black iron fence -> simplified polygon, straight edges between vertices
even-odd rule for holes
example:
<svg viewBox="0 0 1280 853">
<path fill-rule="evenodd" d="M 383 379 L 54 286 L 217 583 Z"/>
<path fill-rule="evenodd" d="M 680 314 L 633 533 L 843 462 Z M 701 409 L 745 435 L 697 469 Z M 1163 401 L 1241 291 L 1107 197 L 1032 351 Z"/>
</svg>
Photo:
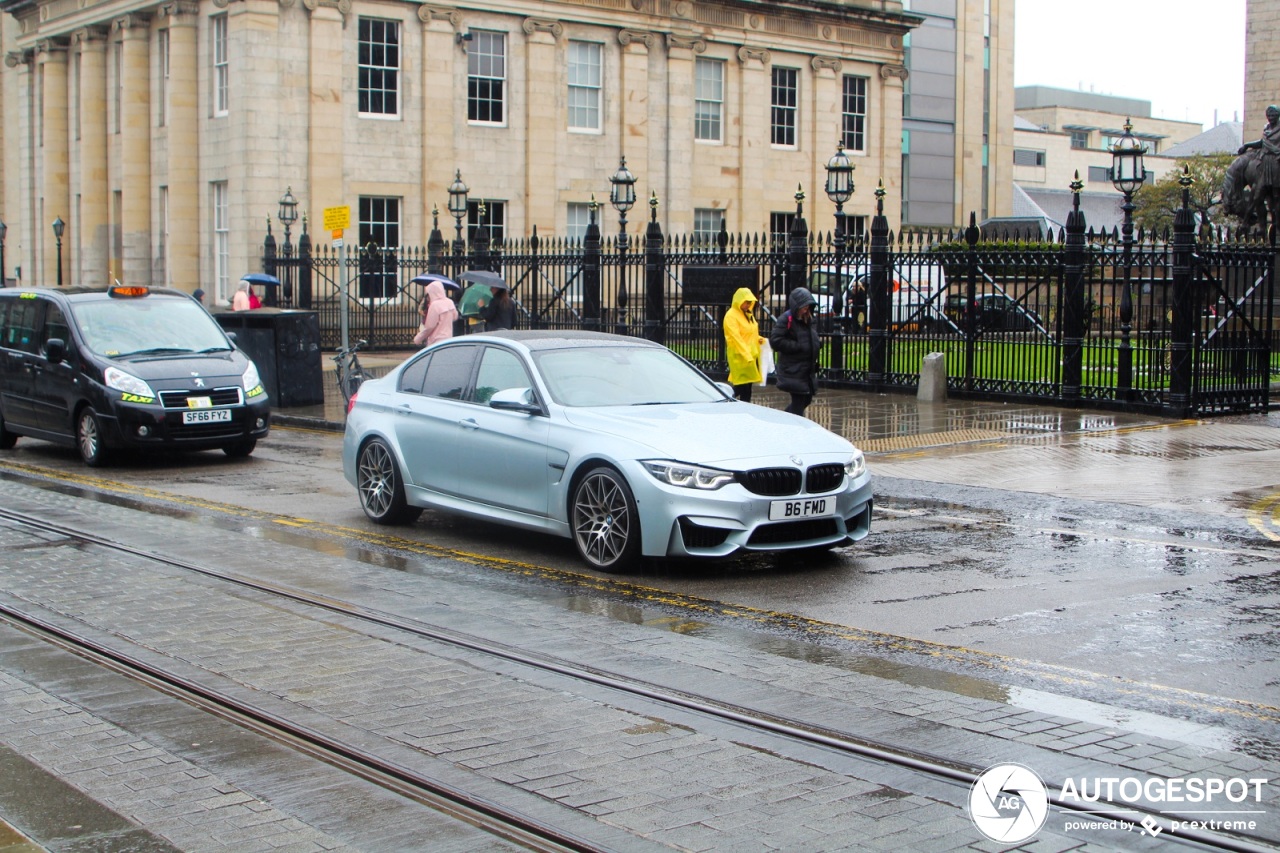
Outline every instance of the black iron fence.
<svg viewBox="0 0 1280 853">
<path fill-rule="evenodd" d="M 799 205 L 786 235 L 719 235 L 708 240 L 662 234 L 654 213 L 643 234 L 605 239 L 593 220 L 583 240 L 529 238 L 490 245 L 485 228 L 478 229 L 469 245 L 445 242 L 437 227 L 425 249 L 366 246 L 352 250 L 343 268 L 335 250 L 311 247 L 308 236 L 282 253 L 268 234 L 262 268 L 283 281 L 279 304 L 318 311 L 324 348 L 339 345 L 340 297 L 344 278 L 351 337 L 366 339 L 374 350 L 404 349 L 416 333 L 422 288 L 411 281 L 426 272 L 454 275 L 483 268 L 503 274 L 518 306 L 518 327 L 546 329 L 595 329 L 663 341 L 714 377 L 727 374 L 721 320 L 736 287 L 749 287 L 759 295 L 762 334 L 785 308 L 794 287 L 807 286 L 820 304 L 817 321 L 825 342 L 820 375 L 824 384 L 879 390 L 913 390 L 926 354 L 945 353 L 950 392 L 966 396 L 1157 412 L 1177 416 L 1267 410 L 1271 376 L 1280 372 L 1275 321 L 1275 246 L 1259 241 L 1199 238 L 1185 203 L 1171 235 L 1121 235 L 1089 231 L 1077 203 L 1063 232 L 1047 237 L 981 233 L 973 223 L 964 231 L 891 234 L 881 212 L 866 235 L 810 234 Z"/>
</svg>

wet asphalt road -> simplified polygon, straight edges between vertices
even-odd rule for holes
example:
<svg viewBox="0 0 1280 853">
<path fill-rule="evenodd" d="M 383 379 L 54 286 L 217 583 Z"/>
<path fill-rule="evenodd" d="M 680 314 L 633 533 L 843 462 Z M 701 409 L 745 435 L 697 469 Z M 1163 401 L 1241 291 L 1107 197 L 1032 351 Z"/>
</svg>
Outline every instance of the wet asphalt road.
<svg viewBox="0 0 1280 853">
<path fill-rule="evenodd" d="M 1204 464 L 1208 453 L 1172 451 L 1197 427 L 1179 422 L 1060 433 L 1054 442 L 984 435 L 971 442 L 872 453 L 878 507 L 871 537 L 816 562 L 780 555 L 751 557 L 714 564 L 665 563 L 616 581 L 606 596 L 690 609 L 683 630 L 740 630 L 741 622 L 706 614 L 745 611 L 769 634 L 743 642 L 831 641 L 865 653 L 866 667 L 907 680 L 938 680 L 938 671 L 961 677 L 957 689 L 969 692 L 1023 690 L 1025 703 L 1054 702 L 1057 695 L 1110 707 L 1194 720 L 1223 699 L 1280 706 L 1280 671 L 1274 627 L 1280 595 L 1280 546 L 1270 534 L 1271 517 L 1257 509 L 1276 491 L 1236 477 L 1233 482 L 1208 480 L 1198 495 L 1194 471 L 1177 490 L 1168 483 L 1185 475 L 1166 471 L 1163 482 L 1123 472 L 1129 464 L 1155 467 L 1153 459 L 1117 452 L 1163 441 L 1166 467 Z M 199 514 L 213 509 L 223 523 L 259 525 L 263 535 L 280 535 L 279 526 L 260 521 L 263 513 L 348 531 L 383 532 L 366 521 L 340 471 L 340 435 L 322 430 L 280 427 L 249 460 L 229 460 L 219 453 L 132 460 L 101 472 L 84 469 L 71 451 L 25 440 L 0 460 L 0 470 L 47 471 L 59 487 L 106 491 Z M 567 541 L 490 529 L 483 525 L 427 513 L 401 536 L 441 553 L 476 560 L 478 581 L 496 566 L 543 566 L 544 591 L 531 580 L 530 594 L 559 595 L 564 580 L 590 577 Z M 1279 479 L 1273 423 L 1264 418 L 1236 426 L 1231 462 L 1215 461 L 1223 476 L 1236 467 L 1256 478 Z M 411 568 L 412 560 L 386 554 L 386 566 Z M 1110 466 L 1111 486 L 1097 472 Z M 623 606 L 618 618 L 636 618 Z"/>
</svg>

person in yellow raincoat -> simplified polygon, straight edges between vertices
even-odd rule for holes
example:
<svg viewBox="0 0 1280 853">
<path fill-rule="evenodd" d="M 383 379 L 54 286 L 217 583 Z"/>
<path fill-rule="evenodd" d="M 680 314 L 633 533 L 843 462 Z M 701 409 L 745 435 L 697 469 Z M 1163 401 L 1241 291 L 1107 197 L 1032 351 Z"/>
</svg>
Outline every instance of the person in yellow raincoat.
<svg viewBox="0 0 1280 853">
<path fill-rule="evenodd" d="M 749 288 L 744 287 L 737 290 L 732 299 L 732 305 L 726 312 L 723 323 L 729 372 L 728 381 L 733 386 L 736 399 L 750 402 L 753 385 L 762 381 L 761 364 L 761 349 L 766 340 L 760 336 L 755 314 L 756 298 Z"/>
</svg>

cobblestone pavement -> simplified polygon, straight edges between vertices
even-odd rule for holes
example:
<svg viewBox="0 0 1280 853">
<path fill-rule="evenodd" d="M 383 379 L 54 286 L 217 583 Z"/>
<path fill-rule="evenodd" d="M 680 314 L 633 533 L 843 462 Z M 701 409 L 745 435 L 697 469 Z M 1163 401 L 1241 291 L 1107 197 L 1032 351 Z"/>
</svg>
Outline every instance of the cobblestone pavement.
<svg viewBox="0 0 1280 853">
<path fill-rule="evenodd" d="M 427 772 L 450 776 L 578 829 L 594 826 L 615 850 L 996 850 L 978 834 L 966 810 L 967 791 L 903 771 L 813 748 L 779 746 L 741 728 L 405 635 L 223 585 L 133 558 L 1 525 L 0 546 L 6 555 L 1 598 L 340 737 L 376 743 L 379 752 Z M 1167 738 L 1082 718 L 1069 708 L 1039 711 L 744 648 L 718 638 L 602 617 L 588 605 L 577 612 L 475 581 L 474 568 L 427 556 L 400 573 L 337 547 L 325 554 L 219 529 L 214 548 L 206 525 L 100 503 L 87 512 L 75 497 L 8 482 L 5 505 L 43 517 L 65 520 L 181 560 L 218 561 L 247 577 L 324 592 L 381 611 L 762 710 L 979 768 L 1008 761 L 1023 764 L 1047 780 L 1206 776 L 1275 779 L 1280 765 L 1238 746 L 1213 745 L 1213 733 L 1192 727 Z M 69 663 L 41 669 L 34 661 L 56 654 L 8 628 L 0 634 L 0 744 L 34 776 L 55 776 L 128 825 L 133 842 L 96 849 L 327 850 L 477 849 L 475 837 L 431 822 L 385 793 L 337 779 L 322 767 L 219 729 L 156 722 L 168 715 L 119 685 L 88 685 Z M 1054 812 L 1028 849 L 1140 849 L 1136 833 L 1063 831 L 1070 814 Z M 1268 785 L 1252 819 L 1259 837 L 1280 840 L 1274 788 Z M 0 797 L 0 813 L 22 829 L 9 793 Z"/>
</svg>

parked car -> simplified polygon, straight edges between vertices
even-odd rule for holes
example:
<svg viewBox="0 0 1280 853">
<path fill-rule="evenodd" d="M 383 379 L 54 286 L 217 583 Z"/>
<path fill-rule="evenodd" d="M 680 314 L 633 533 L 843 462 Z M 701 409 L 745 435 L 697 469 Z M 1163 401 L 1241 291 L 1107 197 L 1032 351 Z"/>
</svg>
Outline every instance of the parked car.
<svg viewBox="0 0 1280 853">
<path fill-rule="evenodd" d="M 409 524 L 425 507 L 572 539 L 581 557 L 595 569 L 620 572 L 645 557 L 725 557 L 739 551 L 826 549 L 864 538 L 869 530 L 873 499 L 863 454 L 847 440 L 802 417 L 733 399 L 729 386 L 717 384 L 667 347 L 641 339 L 600 333 L 526 330 L 480 334 L 439 342 L 387 374 L 362 384 L 346 419 L 343 469 L 369 519 L 381 524 Z"/>
<path fill-rule="evenodd" d="M 269 403 L 256 367 L 196 300 L 178 290 L 120 285 L 109 287 L 70 286 L 53 289 L 33 288 L 0 290 L 0 449 L 12 448 L 20 435 L 75 446 L 87 466 L 103 465 L 118 448 L 189 450 L 220 448 L 230 456 L 248 456 L 269 430 Z"/>
<path fill-rule="evenodd" d="M 966 296 L 957 294 L 947 297 L 945 310 L 949 319 L 963 331 L 967 330 L 967 313 L 975 315 L 978 330 L 1023 331 L 1045 330 L 1044 322 L 1036 312 L 1003 293 L 983 293 L 976 295 L 970 308 L 966 313 Z"/>
<path fill-rule="evenodd" d="M 889 327 L 902 330 L 928 329 L 947 324 L 942 308 L 942 294 L 946 289 L 945 269 L 936 264 L 894 266 L 890 271 Z M 865 326 L 869 312 L 868 296 L 870 281 L 870 270 L 867 264 L 859 262 L 839 269 L 835 267 L 817 267 L 810 272 L 808 286 L 818 303 L 817 316 L 821 330 L 827 331 L 834 327 L 836 294 L 841 294 L 844 301 L 840 312 L 848 329 L 857 330 Z"/>
</svg>

